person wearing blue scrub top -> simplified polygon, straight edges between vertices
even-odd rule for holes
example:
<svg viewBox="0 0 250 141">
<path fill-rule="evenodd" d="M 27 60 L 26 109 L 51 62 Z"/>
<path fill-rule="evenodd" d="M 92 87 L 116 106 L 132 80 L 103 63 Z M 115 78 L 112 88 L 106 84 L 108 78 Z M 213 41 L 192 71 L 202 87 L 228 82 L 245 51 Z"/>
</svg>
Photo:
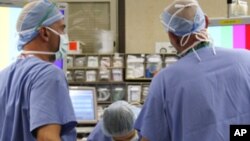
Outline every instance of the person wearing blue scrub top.
<svg viewBox="0 0 250 141">
<path fill-rule="evenodd" d="M 0 141 L 72 141 L 76 141 L 76 131 L 74 127 L 76 126 L 76 120 L 69 94 L 68 85 L 63 71 L 51 63 L 56 59 L 64 57 L 68 42 L 67 37 L 64 31 L 65 26 L 63 16 L 55 5 L 47 0 L 38 0 L 27 4 L 23 9 L 19 17 L 17 24 L 17 29 L 19 36 L 18 49 L 23 51 L 22 52 L 18 59 L 12 64 L 0 72 Z"/>
<path fill-rule="evenodd" d="M 242 49 L 229 49 L 214 47 L 208 36 L 206 29 L 208 25 L 208 18 L 205 16 L 196 0 L 175 0 L 164 10 L 161 16 L 161 21 L 165 29 L 169 36 L 170 41 L 177 51 L 180 58 L 176 63 L 172 64 L 158 73 L 153 79 L 150 85 L 148 96 L 138 117 L 135 123 L 135 127 L 139 132 L 142 137 L 142 141 L 229 141 L 230 133 L 230 125 L 236 124 L 250 124 L 250 57 L 250 52 Z"/>
<path fill-rule="evenodd" d="M 109 105 L 109 107 L 105 109 L 103 116 L 103 117 L 98 123 L 94 129 L 88 137 L 87 141 L 138 141 L 138 136 L 136 131 L 134 128 L 134 123 L 141 109 L 141 108 L 130 104 L 125 101 L 117 101 Z"/>
</svg>

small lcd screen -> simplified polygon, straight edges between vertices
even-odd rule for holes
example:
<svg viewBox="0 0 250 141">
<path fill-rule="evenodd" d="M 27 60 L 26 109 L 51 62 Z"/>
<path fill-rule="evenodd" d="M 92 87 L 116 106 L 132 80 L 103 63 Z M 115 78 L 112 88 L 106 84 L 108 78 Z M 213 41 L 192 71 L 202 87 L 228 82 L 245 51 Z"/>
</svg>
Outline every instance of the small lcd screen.
<svg viewBox="0 0 250 141">
<path fill-rule="evenodd" d="M 91 89 L 70 89 L 70 95 L 72 102 L 74 110 L 77 120 L 79 123 L 84 122 L 95 121 L 96 119 L 96 107 L 95 91 Z"/>
</svg>

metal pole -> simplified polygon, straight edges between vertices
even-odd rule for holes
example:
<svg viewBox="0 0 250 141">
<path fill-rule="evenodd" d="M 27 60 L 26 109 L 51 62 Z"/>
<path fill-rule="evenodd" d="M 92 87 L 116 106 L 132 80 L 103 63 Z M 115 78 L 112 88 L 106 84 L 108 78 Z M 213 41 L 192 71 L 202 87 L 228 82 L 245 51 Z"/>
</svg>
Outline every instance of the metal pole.
<svg viewBox="0 0 250 141">
<path fill-rule="evenodd" d="M 230 7 L 233 2 L 233 0 L 227 0 L 227 17 L 230 18 L 230 13 L 231 7 Z"/>
</svg>

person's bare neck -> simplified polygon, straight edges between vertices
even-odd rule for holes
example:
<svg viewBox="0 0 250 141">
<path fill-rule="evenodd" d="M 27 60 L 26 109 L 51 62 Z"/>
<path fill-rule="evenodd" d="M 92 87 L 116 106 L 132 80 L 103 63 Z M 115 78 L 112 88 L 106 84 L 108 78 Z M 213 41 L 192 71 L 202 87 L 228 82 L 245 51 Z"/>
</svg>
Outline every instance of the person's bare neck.
<svg viewBox="0 0 250 141">
<path fill-rule="evenodd" d="M 23 50 L 26 51 L 37 51 L 48 52 L 47 48 L 45 44 L 36 40 L 34 40 L 30 42 L 24 46 Z M 48 62 L 52 62 L 55 60 L 51 59 L 54 57 L 51 55 L 41 54 L 29 53 L 31 54 L 26 54 L 28 55 L 32 54 L 33 55 L 44 61 Z M 26 55 L 25 53 L 24 55 Z"/>
</svg>

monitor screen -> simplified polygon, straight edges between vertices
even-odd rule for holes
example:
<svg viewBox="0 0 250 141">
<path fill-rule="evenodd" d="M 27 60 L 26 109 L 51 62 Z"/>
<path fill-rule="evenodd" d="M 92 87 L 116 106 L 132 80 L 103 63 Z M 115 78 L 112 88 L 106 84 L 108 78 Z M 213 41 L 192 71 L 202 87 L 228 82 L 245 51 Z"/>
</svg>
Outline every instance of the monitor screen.
<svg viewBox="0 0 250 141">
<path fill-rule="evenodd" d="M 208 32 L 212 38 L 215 46 L 217 47 L 232 48 L 237 48 L 250 49 L 250 39 L 249 41 L 250 35 L 250 25 L 249 20 L 250 22 L 250 17 L 244 17 L 246 18 L 230 19 L 211 19 L 211 23 L 208 28 Z"/>
<path fill-rule="evenodd" d="M 96 123 L 98 119 L 97 116 L 97 106 L 96 95 L 96 91 L 94 87 L 70 87 L 69 90 L 70 96 L 73 106 L 74 110 L 78 123 L 88 124 L 89 123 Z"/>
</svg>

